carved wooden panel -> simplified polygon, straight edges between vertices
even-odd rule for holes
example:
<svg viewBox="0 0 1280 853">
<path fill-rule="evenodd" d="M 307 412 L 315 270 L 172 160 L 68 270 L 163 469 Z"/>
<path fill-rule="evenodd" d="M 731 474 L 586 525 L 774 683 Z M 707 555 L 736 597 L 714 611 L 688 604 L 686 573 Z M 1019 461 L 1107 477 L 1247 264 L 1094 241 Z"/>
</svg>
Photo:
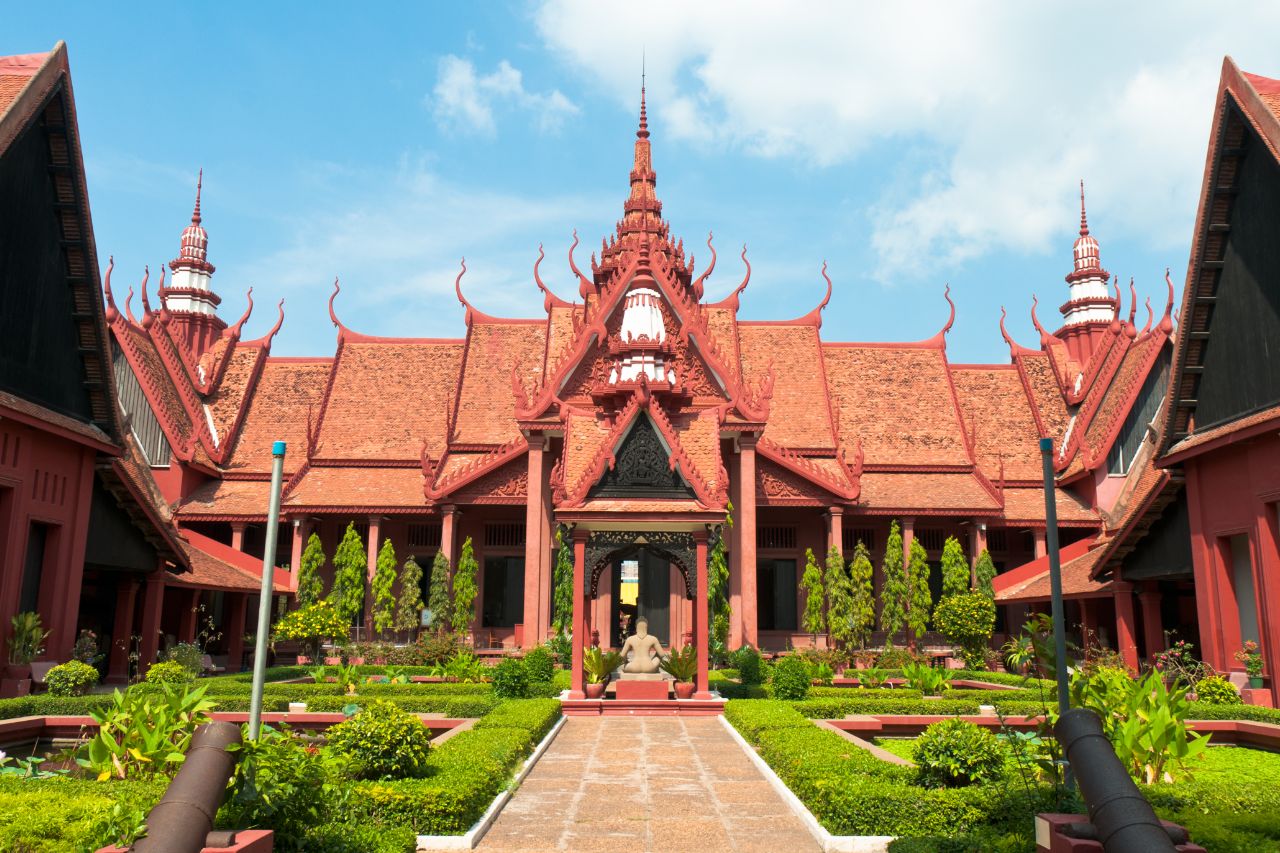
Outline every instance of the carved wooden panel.
<svg viewBox="0 0 1280 853">
<path fill-rule="evenodd" d="M 528 470 L 526 458 L 522 456 L 518 459 L 486 474 L 457 492 L 455 499 L 459 502 L 472 502 L 477 503 L 494 502 L 509 503 L 520 502 L 527 498 L 528 490 Z"/>
<path fill-rule="evenodd" d="M 775 501 L 784 503 L 798 501 L 817 503 L 824 503 L 830 499 L 826 492 L 795 473 L 758 458 L 757 467 L 757 498 L 763 502 Z"/>
<path fill-rule="evenodd" d="M 676 470 L 672 469 L 669 455 L 649 417 L 643 414 L 638 417 L 615 453 L 615 463 L 611 469 L 607 469 L 597 485 L 591 490 L 591 496 L 616 497 L 668 497 L 677 498 L 692 497 L 693 493 Z"/>
</svg>

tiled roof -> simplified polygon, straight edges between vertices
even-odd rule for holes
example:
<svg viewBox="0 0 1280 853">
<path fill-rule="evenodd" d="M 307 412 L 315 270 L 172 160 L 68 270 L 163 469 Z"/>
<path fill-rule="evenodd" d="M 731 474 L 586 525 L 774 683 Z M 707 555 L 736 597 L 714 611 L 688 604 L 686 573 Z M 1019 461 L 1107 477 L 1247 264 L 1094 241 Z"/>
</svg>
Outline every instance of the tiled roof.
<svg viewBox="0 0 1280 853">
<path fill-rule="evenodd" d="M 736 318 L 736 313 L 733 309 L 721 307 L 706 307 L 704 313 L 707 321 L 707 325 L 719 351 L 724 357 L 726 362 L 731 369 L 739 369 L 737 353 L 739 352 L 739 328 Z"/>
<path fill-rule="evenodd" d="M 1029 522 L 1043 525 L 1045 520 L 1044 494 L 1042 488 L 1005 488 L 1004 493 L 1004 516 L 1010 522 Z M 1068 489 L 1058 488 L 1055 490 L 1057 518 L 1060 524 L 1087 523 L 1096 525 L 1101 521 L 1097 512 L 1090 508 L 1089 504 Z"/>
<path fill-rule="evenodd" d="M 1139 337 L 1127 350 L 1087 427 L 1083 442 L 1090 455 L 1088 462 L 1095 464 L 1103 458 L 1110 449 L 1110 438 L 1120 427 L 1133 405 L 1135 396 L 1146 379 L 1167 338 L 1160 332 Z"/>
<path fill-rule="evenodd" d="M 965 465 L 970 463 L 955 409 L 944 353 L 937 348 L 845 345 L 824 345 L 823 352 L 832 406 L 837 412 L 842 441 L 852 448 L 860 437 L 867 464 L 938 465 Z"/>
<path fill-rule="evenodd" d="M 862 474 L 860 505 L 868 512 L 913 511 L 925 513 L 931 510 L 970 510 L 987 513 L 998 513 L 999 507 L 992 495 L 969 473 L 882 472 L 866 472 Z"/>
<path fill-rule="evenodd" d="M 1092 577 L 1094 568 L 1104 555 L 1105 549 L 1096 545 L 1096 540 L 1086 539 L 1071 544 L 1060 550 L 1063 596 L 1084 597 L 1107 594 L 1111 585 L 1110 581 L 1100 581 Z M 1002 604 L 1042 601 L 1051 598 L 1051 586 L 1047 555 L 1021 567 L 1016 571 L 1025 572 L 1026 576 L 1007 586 L 996 590 L 996 601 Z"/>
<path fill-rule="evenodd" d="M 742 349 L 741 358 L 744 376 L 753 378 L 765 376 L 772 364 L 776 376 L 765 437 L 785 447 L 834 451 L 833 433 L 823 373 L 818 329 L 811 325 L 756 324 L 742 323 L 739 328 Z"/>
<path fill-rule="evenodd" d="M 713 491 L 720 479 L 719 425 L 714 409 L 706 409 L 694 416 L 673 417 L 672 421 L 679 438 L 680 443 L 701 477 Z"/>
<path fill-rule="evenodd" d="M 0 117 L 4 114 L 17 98 L 21 91 L 51 55 L 46 52 L 0 57 Z"/>
<path fill-rule="evenodd" d="M 953 366 L 952 371 L 963 416 L 976 436 L 976 455 L 979 466 L 990 479 L 996 480 L 1003 466 L 1005 480 L 1033 480 L 1042 477 L 1042 463 L 1038 445 L 1039 433 L 1018 372 L 1014 367 Z"/>
<path fill-rule="evenodd" d="M 545 361 L 543 367 L 541 384 L 558 366 L 561 359 L 567 355 L 567 349 L 573 343 L 573 314 L 581 312 L 581 307 L 569 308 L 553 306 L 549 314 Z"/>
<path fill-rule="evenodd" d="M 324 411 L 315 457 L 321 459 L 419 460 L 424 438 L 430 449 L 439 454 L 445 443 L 445 413 L 452 402 L 462 349 L 459 341 L 365 342 L 344 342 L 335 364 L 332 390 Z M 510 399 L 510 383 L 504 379 L 499 388 Z"/>
<path fill-rule="evenodd" d="M 234 550 L 228 546 L 190 531 L 183 531 L 180 543 L 190 563 L 190 571 L 180 574 L 172 574 L 166 579 L 169 584 L 179 586 L 240 592 L 258 592 L 261 588 L 261 561 L 251 555 Z M 273 591 L 280 593 L 290 592 L 288 587 L 273 581 Z"/>
<path fill-rule="evenodd" d="M 1224 436 L 1239 432 L 1280 419 L 1280 406 L 1275 406 L 1200 432 L 1195 432 L 1172 446 L 1167 455 L 1179 454 L 1202 446 Z"/>
<path fill-rule="evenodd" d="M 5 391 L 0 391 L 0 406 L 34 419 L 48 423 L 92 441 L 104 444 L 113 444 L 112 439 L 95 424 L 87 423 L 46 408 L 38 404 Z"/>
<path fill-rule="evenodd" d="M 402 508 L 426 506 L 423 488 L 423 475 L 420 467 L 390 468 L 344 467 L 314 467 L 308 470 L 284 502 L 287 507 L 345 506 Z"/>
<path fill-rule="evenodd" d="M 174 433 L 168 436 L 172 445 L 180 446 L 192 435 L 193 425 L 176 388 L 154 344 L 144 330 L 129 323 L 115 323 L 112 327 L 118 338 L 129 337 L 120 340 L 126 355 L 135 354 L 139 362 L 133 366 L 153 408 L 163 424 L 171 426 Z"/>
<path fill-rule="evenodd" d="M 515 419 L 515 399 L 511 384 L 511 369 L 517 365 L 525 376 L 537 376 L 541 369 L 545 342 L 546 326 L 540 323 L 489 323 L 475 322 L 469 330 L 464 360 L 460 393 L 454 420 L 453 441 L 462 444 L 504 444 L 520 435 Z"/>
<path fill-rule="evenodd" d="M 331 368 L 330 360 L 304 361 L 269 359 L 263 368 L 239 432 L 227 469 L 236 472 L 269 472 L 271 465 L 271 444 L 277 440 L 287 441 L 285 471 L 290 472 L 298 471 L 306 457 L 308 416 L 318 419 L 320 402 Z M 223 387 L 231 380 L 229 375 Z"/>
<path fill-rule="evenodd" d="M 233 433 L 245 396 L 249 391 L 252 374 L 259 358 L 265 355 L 262 348 L 238 346 L 230 353 L 228 364 L 220 384 L 206 401 L 217 435 L 220 448 L 235 438 Z M 220 339 L 220 343 L 225 343 L 226 339 Z"/>
<path fill-rule="evenodd" d="M 251 516 L 265 518 L 269 509 L 270 482 L 262 480 L 212 480 L 196 488 L 178 507 L 179 517 L 202 516 Z"/>
<path fill-rule="evenodd" d="M 1060 385 L 1055 377 L 1047 355 L 1023 351 L 1014 360 L 1024 378 L 1044 432 L 1042 437 L 1054 437 L 1056 447 L 1067 431 L 1070 418 Z"/>
<path fill-rule="evenodd" d="M 563 456 L 564 482 L 567 489 L 574 489 L 583 475 L 587 472 L 601 445 L 610 433 L 594 415 L 571 413 L 566 418 L 566 429 Z"/>
</svg>

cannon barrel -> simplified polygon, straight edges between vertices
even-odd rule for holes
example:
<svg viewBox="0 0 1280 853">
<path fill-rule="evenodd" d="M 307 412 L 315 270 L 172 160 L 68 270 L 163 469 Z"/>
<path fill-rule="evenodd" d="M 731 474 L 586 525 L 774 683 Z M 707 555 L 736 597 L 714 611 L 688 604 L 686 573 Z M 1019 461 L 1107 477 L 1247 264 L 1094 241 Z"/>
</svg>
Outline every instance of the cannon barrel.
<svg viewBox="0 0 1280 853">
<path fill-rule="evenodd" d="M 1155 853 L 1173 853 L 1176 849 L 1170 836 L 1120 761 L 1103 731 L 1100 719 L 1092 710 L 1077 708 L 1063 713 L 1055 727 L 1055 732 L 1069 761 L 1099 840 L 1107 853 L 1129 853 L 1134 850 Z"/>
<path fill-rule="evenodd" d="M 227 749 L 229 745 L 242 743 L 241 726 L 227 722 L 213 722 L 200 726 L 194 733 L 185 760 L 161 799 L 146 818 L 147 834 L 130 848 L 137 853 L 199 853 L 204 848 L 236 763 L 236 755 Z"/>
</svg>

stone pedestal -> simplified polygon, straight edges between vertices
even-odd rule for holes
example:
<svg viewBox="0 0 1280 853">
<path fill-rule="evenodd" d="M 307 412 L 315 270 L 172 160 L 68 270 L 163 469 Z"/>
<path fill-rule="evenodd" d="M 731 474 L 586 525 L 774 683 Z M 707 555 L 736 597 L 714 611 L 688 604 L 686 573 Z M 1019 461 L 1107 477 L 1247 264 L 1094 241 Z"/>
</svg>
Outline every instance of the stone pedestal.
<svg viewBox="0 0 1280 853">
<path fill-rule="evenodd" d="M 669 698 L 669 682 L 664 679 L 625 679 L 615 682 L 615 699 L 620 700 L 665 699 Z"/>
<path fill-rule="evenodd" d="M 1038 814 L 1035 819 L 1037 853 L 1103 853 L 1103 845 L 1096 840 L 1073 838 L 1063 833 L 1068 824 L 1089 823 L 1088 815 L 1058 814 Z M 1191 842 L 1175 846 L 1178 853 L 1206 853 L 1203 848 Z M 1165 826 L 1172 827 L 1177 826 L 1167 821 L 1161 821 Z"/>
</svg>

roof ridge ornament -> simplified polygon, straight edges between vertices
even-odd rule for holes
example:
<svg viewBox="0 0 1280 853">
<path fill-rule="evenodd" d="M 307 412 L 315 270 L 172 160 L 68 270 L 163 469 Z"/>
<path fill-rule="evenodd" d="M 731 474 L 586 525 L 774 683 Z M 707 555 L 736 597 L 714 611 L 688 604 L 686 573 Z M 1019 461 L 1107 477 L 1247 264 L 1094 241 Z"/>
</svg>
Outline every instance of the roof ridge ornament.
<svg viewBox="0 0 1280 853">
<path fill-rule="evenodd" d="M 707 245 L 712 255 L 710 264 L 704 272 L 692 283 L 691 288 L 696 300 L 701 300 L 704 290 L 704 282 L 713 272 L 716 266 L 717 254 L 713 245 L 713 231 L 709 231 Z"/>
<path fill-rule="evenodd" d="M 543 245 L 539 243 L 539 255 L 533 267 L 533 273 L 536 285 L 544 295 L 544 311 L 549 314 L 554 306 L 563 308 L 572 307 L 571 303 L 565 301 L 552 292 L 540 278 L 539 267 L 545 256 Z"/>
<path fill-rule="evenodd" d="M 580 294 L 585 301 L 595 288 L 594 283 L 586 278 L 579 269 L 574 260 L 574 251 L 579 244 L 579 237 L 575 228 L 572 233 L 573 237 L 573 242 L 568 252 L 568 257 L 570 268 L 579 280 L 579 290 Z"/>
<path fill-rule="evenodd" d="M 1080 203 L 1081 211 L 1080 236 L 1088 236 L 1090 232 L 1088 227 L 1085 204 L 1085 196 L 1083 180 L 1081 177 L 1080 182 Z"/>
<path fill-rule="evenodd" d="M 151 308 L 147 294 L 147 286 L 149 279 L 149 264 L 144 267 L 144 278 L 140 286 L 143 312 L 142 327 L 148 330 L 155 320 L 154 313 Z M 162 264 L 161 269 L 163 278 L 164 268 Z"/>
<path fill-rule="evenodd" d="M 1129 317 L 1124 329 L 1126 336 L 1132 339 L 1136 337 L 1137 331 L 1135 321 L 1137 306 L 1137 300 L 1136 289 L 1133 277 L 1131 275 L 1130 284 L 1130 291 L 1131 299 Z"/>
<path fill-rule="evenodd" d="M 1121 323 L 1120 318 L 1123 304 L 1122 293 L 1117 277 L 1114 273 L 1111 277 L 1111 282 L 1115 289 L 1115 303 L 1113 317 L 1110 323 L 1110 331 L 1114 333 L 1121 331 Z"/>
<path fill-rule="evenodd" d="M 1033 293 L 1033 303 L 1031 309 L 1031 318 L 1034 326 L 1040 335 L 1042 349 L 1049 347 L 1052 336 L 1047 333 L 1039 321 L 1036 314 L 1036 309 L 1038 305 L 1038 297 Z"/>
<path fill-rule="evenodd" d="M 252 297 L 253 287 L 250 286 L 246 294 L 248 304 L 246 309 L 240 318 L 233 326 L 229 327 L 223 331 L 223 337 L 229 338 L 234 341 L 239 339 L 241 335 L 244 323 L 248 320 L 252 312 L 254 305 Z"/>
<path fill-rule="evenodd" d="M 1172 311 L 1175 298 L 1175 289 L 1170 276 L 1170 269 L 1166 267 L 1165 275 L 1168 291 L 1168 296 L 1166 306 L 1158 327 L 1160 331 L 1167 335 L 1173 331 Z"/>
<path fill-rule="evenodd" d="M 115 319 L 120 315 L 115 305 L 110 284 L 114 265 L 114 258 L 112 254 L 109 258 L 109 264 L 105 273 L 104 286 L 104 293 L 106 305 L 105 317 L 108 324 L 114 323 Z"/>
</svg>

